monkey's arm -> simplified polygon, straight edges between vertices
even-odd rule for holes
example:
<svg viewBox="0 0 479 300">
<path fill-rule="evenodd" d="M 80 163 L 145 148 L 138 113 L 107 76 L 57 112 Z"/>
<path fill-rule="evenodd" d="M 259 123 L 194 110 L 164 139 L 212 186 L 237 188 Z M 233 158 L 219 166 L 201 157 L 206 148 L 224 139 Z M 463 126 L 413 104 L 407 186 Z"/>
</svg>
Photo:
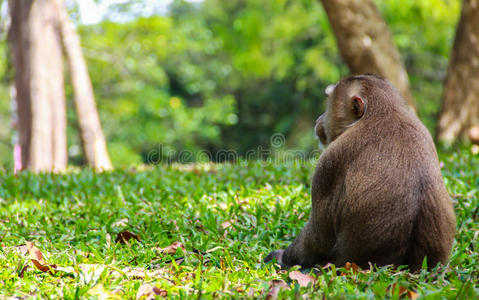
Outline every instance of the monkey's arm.
<svg viewBox="0 0 479 300">
<path fill-rule="evenodd" d="M 333 217 L 330 213 L 331 209 L 330 205 L 338 200 L 330 195 L 341 195 L 342 184 L 337 180 L 339 172 L 338 171 L 340 165 L 337 157 L 333 152 L 325 150 L 322 155 L 315 172 L 312 182 L 312 205 L 310 219 L 293 242 L 284 251 L 280 250 L 272 251 L 263 261 L 268 262 L 275 258 L 282 267 L 290 267 L 296 265 L 300 265 L 303 267 L 310 267 L 315 265 L 330 262 L 333 251 L 333 247 L 335 243 L 335 235 L 333 231 Z"/>
<path fill-rule="evenodd" d="M 321 234 L 318 229 L 314 226 L 310 220 L 302 230 L 298 237 L 284 250 L 276 250 L 271 252 L 263 261 L 268 262 L 276 258 L 277 262 L 283 267 L 288 268 L 295 265 L 300 265 L 303 267 L 310 267 L 327 261 L 327 254 L 330 249 L 325 249 L 325 244 L 321 238 Z"/>
<path fill-rule="evenodd" d="M 318 227 L 313 224 L 312 219 L 305 226 L 301 231 L 299 235 L 284 251 L 282 259 L 282 263 L 286 266 L 290 267 L 296 265 L 300 265 L 303 267 L 311 267 L 317 264 L 324 263 L 327 259 L 327 253 L 331 251 L 330 247 L 325 247 L 325 241 Z"/>
</svg>

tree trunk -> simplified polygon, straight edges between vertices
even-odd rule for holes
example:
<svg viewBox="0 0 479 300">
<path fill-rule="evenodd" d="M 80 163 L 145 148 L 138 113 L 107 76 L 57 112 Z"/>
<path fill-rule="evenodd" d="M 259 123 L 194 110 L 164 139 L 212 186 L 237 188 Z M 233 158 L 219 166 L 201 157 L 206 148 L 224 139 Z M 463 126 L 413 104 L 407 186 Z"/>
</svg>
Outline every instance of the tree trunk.
<svg viewBox="0 0 479 300">
<path fill-rule="evenodd" d="M 401 60 L 400 55 L 393 41 L 390 33 L 385 22 L 373 0 L 322 0 L 323 5 L 328 16 L 330 23 L 335 34 L 340 52 L 344 60 L 353 74 L 374 73 L 382 76 L 388 79 L 400 92 L 411 108 L 415 109 L 415 104 L 409 89 L 409 82 L 407 72 Z"/>
<path fill-rule="evenodd" d="M 461 137 L 466 137 L 470 130 L 474 130 L 474 126 L 479 125 L 479 2 L 476 0 L 463 0 L 462 14 L 457 27 L 456 34 L 449 64 L 448 73 L 444 86 L 444 91 L 441 111 L 439 117 L 437 136 L 438 140 L 448 143 L 451 143 Z"/>
<path fill-rule="evenodd" d="M 65 169 L 67 160 L 66 143 L 66 121 L 64 91 L 62 51 L 58 26 L 58 19 L 55 8 L 50 0 L 24 0 L 20 1 L 10 0 L 9 5 L 11 16 L 11 25 L 9 33 L 9 38 L 12 49 L 14 63 L 16 71 L 15 83 L 17 94 L 19 143 L 21 148 L 22 166 L 36 172 L 60 171 Z"/>
<path fill-rule="evenodd" d="M 105 140 L 96 106 L 91 82 L 83 55 L 79 39 L 62 0 L 53 0 L 55 3 L 60 16 L 61 24 L 61 31 L 63 43 L 67 58 L 71 76 L 74 94 L 74 101 L 77 112 L 81 139 L 84 152 L 87 160 L 92 167 L 98 170 L 108 170 L 112 168 L 111 162 L 108 154 Z"/>
</svg>

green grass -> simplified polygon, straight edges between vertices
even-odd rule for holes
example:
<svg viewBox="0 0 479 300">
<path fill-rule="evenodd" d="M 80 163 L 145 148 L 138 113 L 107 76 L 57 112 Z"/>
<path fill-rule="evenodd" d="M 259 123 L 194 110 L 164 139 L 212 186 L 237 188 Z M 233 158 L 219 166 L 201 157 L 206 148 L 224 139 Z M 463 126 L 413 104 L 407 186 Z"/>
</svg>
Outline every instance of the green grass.
<svg viewBox="0 0 479 300">
<path fill-rule="evenodd" d="M 264 256 L 272 250 L 286 247 L 307 220 L 310 207 L 310 179 L 315 163 L 289 163 L 253 162 L 230 165 L 160 166 L 151 169 L 119 170 L 110 173 L 98 174 L 85 170 L 64 175 L 35 175 L 24 173 L 18 176 L 0 174 L 0 298 L 12 297 L 59 298 L 135 298 L 142 283 L 150 283 L 168 292 L 168 297 L 177 298 L 203 297 L 208 298 L 227 298 L 266 297 L 272 279 L 283 279 L 291 288 L 281 290 L 280 296 L 295 297 L 302 295 L 313 298 L 399 298 L 399 290 L 391 287 L 396 284 L 427 298 L 473 299 L 479 297 L 479 157 L 471 155 L 466 148 L 455 153 L 440 155 L 444 165 L 443 172 L 448 190 L 453 197 L 458 220 L 456 240 L 449 266 L 413 274 L 406 271 L 383 268 L 357 273 L 340 268 L 314 269 L 308 272 L 318 279 L 313 286 L 301 287 L 276 265 L 261 263 Z M 49 264 L 76 268 L 77 272 L 48 274 L 34 268 L 28 257 L 16 250 L 15 246 L 22 245 L 31 240 L 44 253 Z M 186 246 L 187 256 L 180 249 L 172 256 L 158 252 L 155 248 L 163 248 L 178 240 Z M 127 230 L 138 235 L 141 242 L 130 240 L 129 244 L 114 243 L 117 233 Z M 95 275 L 79 272 L 82 264 L 95 265 L 100 271 Z M 126 268 L 158 272 L 145 276 L 133 276 Z M 183 256 L 185 261 L 171 261 Z M 225 228 L 228 220 L 232 226 Z"/>
</svg>

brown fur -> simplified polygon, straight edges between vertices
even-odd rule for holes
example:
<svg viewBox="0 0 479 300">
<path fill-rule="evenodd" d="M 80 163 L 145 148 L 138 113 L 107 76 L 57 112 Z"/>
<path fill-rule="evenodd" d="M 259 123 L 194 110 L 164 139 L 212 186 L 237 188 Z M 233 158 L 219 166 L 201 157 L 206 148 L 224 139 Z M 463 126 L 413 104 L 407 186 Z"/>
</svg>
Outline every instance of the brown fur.
<svg viewBox="0 0 479 300">
<path fill-rule="evenodd" d="M 430 134 L 416 116 L 408 108 L 396 89 L 388 81 L 373 75 L 362 75 L 343 79 L 329 96 L 327 110 L 318 120 L 316 131 L 321 141 L 327 145 L 318 162 L 312 182 L 312 207 L 310 219 L 297 238 L 285 250 L 273 251 L 266 257 L 265 262 L 275 258 L 286 267 L 297 265 L 305 267 L 332 262 L 338 265 L 353 262 L 366 269 L 369 262 L 379 265 L 408 265 L 412 271 L 420 269 L 424 258 L 427 257 L 428 266 L 433 267 L 439 263 L 447 264 L 455 232 L 455 217 L 451 200 L 444 185 L 434 144 Z M 364 102 L 364 113 L 359 117 L 353 113 L 351 102 L 352 96 L 359 96 Z"/>
</svg>

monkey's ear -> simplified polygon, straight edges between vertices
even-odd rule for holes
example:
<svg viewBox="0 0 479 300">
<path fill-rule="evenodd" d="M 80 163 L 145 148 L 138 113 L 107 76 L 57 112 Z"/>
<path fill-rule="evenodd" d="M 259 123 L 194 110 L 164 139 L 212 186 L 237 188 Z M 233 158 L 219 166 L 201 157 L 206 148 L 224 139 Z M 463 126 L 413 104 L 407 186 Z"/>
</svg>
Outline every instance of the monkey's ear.
<svg viewBox="0 0 479 300">
<path fill-rule="evenodd" d="M 355 117 L 360 118 L 362 117 L 365 111 L 365 104 L 362 98 L 358 96 L 353 96 L 351 99 L 351 105 L 352 111 Z"/>
<path fill-rule="evenodd" d="M 332 85 L 328 85 L 325 90 L 326 97 L 327 96 L 329 97 L 333 92 L 336 87 L 336 84 L 330 84 Z"/>
</svg>

